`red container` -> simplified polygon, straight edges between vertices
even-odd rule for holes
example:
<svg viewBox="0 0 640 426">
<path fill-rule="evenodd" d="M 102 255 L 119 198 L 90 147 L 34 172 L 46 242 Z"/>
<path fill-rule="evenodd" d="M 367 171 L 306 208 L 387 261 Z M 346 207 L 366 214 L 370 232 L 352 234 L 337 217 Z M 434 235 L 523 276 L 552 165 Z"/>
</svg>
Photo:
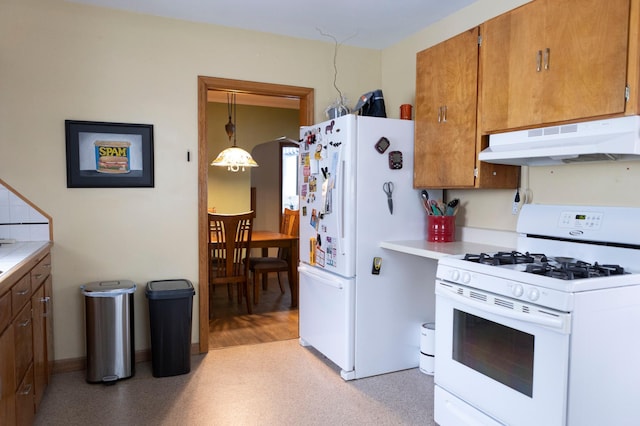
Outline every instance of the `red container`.
<svg viewBox="0 0 640 426">
<path fill-rule="evenodd" d="M 400 119 L 407 120 L 411 120 L 412 118 L 412 105 L 410 104 L 402 104 L 400 107 Z"/>
<path fill-rule="evenodd" d="M 445 216 L 427 215 L 427 241 L 432 242 L 453 242 L 455 239 L 455 216 Z"/>
</svg>

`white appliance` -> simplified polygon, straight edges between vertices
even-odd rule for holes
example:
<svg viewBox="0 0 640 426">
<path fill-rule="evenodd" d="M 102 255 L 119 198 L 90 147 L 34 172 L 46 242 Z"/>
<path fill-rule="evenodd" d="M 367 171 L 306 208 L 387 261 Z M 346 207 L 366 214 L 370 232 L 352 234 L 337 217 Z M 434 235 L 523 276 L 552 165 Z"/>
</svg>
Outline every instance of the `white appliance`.
<svg viewBox="0 0 640 426">
<path fill-rule="evenodd" d="M 421 323 L 433 321 L 435 298 L 424 277 L 435 277 L 435 263 L 381 248 L 378 243 L 385 240 L 425 238 L 426 216 L 417 190 L 413 189 L 413 121 L 346 115 L 316 125 L 301 128 L 300 157 L 300 239 L 299 322 L 300 344 L 312 346 L 340 367 L 342 378 L 348 380 L 416 367 L 419 363 Z M 390 182 L 392 188 L 391 197 L 384 192 Z M 432 191 L 430 197 L 439 198 L 441 191 Z"/>
<path fill-rule="evenodd" d="M 476 253 L 441 258 L 436 272 L 435 419 L 440 426 L 474 425 L 573 426 L 637 424 L 640 417 L 638 384 L 640 380 L 640 332 L 640 245 L 639 208 L 533 205 L 524 205 L 516 227 L 519 234 L 515 252 Z"/>
<path fill-rule="evenodd" d="M 479 153 L 479 159 L 486 162 L 502 164 L 538 166 L 565 164 L 577 162 L 623 160 L 640 160 L 640 116 L 630 116 L 561 125 L 489 135 L 489 147 Z"/>
</svg>

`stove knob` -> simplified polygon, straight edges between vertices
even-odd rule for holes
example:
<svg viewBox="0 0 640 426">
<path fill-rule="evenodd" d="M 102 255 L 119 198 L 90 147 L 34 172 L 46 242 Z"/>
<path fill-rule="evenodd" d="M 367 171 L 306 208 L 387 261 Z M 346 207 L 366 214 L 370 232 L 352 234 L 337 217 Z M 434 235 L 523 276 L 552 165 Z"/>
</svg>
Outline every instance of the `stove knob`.
<svg viewBox="0 0 640 426">
<path fill-rule="evenodd" d="M 464 284 L 468 284 L 471 280 L 471 276 L 470 273 L 466 272 L 465 271 L 462 275 L 462 281 Z"/>
<path fill-rule="evenodd" d="M 531 289 L 530 289 L 528 293 L 528 297 L 531 301 L 535 301 L 539 299 L 540 294 L 538 290 L 539 289 L 533 288 Z"/>
<path fill-rule="evenodd" d="M 460 272 L 457 270 L 452 270 L 450 273 L 450 274 L 452 281 L 457 282 L 460 277 Z"/>
<path fill-rule="evenodd" d="M 523 295 L 524 291 L 523 287 L 519 284 L 516 284 L 512 289 L 512 294 L 516 297 L 520 297 Z"/>
</svg>

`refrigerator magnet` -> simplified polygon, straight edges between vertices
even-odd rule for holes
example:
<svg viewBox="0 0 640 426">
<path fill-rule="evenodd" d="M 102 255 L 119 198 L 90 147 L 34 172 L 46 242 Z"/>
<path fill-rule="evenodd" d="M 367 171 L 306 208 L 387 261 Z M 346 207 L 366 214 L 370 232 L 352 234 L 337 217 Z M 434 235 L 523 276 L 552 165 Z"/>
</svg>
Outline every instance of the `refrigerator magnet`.
<svg viewBox="0 0 640 426">
<path fill-rule="evenodd" d="M 325 253 L 318 244 L 317 246 L 316 244 L 315 256 L 316 264 L 322 267 L 326 266 L 325 265 Z"/>
<path fill-rule="evenodd" d="M 402 169 L 403 163 L 403 159 L 402 152 L 400 151 L 393 151 L 389 152 L 389 168 L 393 170 L 395 170 Z"/>
<path fill-rule="evenodd" d="M 386 137 L 382 136 L 375 145 L 375 149 L 381 154 L 382 154 L 387 150 L 390 145 L 389 141 Z"/>
</svg>

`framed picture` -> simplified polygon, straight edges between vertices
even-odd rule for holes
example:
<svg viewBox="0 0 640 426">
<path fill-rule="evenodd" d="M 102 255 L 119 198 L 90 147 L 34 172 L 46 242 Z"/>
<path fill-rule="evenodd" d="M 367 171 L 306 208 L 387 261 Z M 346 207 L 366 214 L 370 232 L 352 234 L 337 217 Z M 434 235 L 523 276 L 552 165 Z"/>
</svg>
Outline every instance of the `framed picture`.
<svg viewBox="0 0 640 426">
<path fill-rule="evenodd" d="M 65 120 L 66 138 L 67 188 L 83 188 L 147 187 L 154 187 L 153 125 Z"/>
</svg>

